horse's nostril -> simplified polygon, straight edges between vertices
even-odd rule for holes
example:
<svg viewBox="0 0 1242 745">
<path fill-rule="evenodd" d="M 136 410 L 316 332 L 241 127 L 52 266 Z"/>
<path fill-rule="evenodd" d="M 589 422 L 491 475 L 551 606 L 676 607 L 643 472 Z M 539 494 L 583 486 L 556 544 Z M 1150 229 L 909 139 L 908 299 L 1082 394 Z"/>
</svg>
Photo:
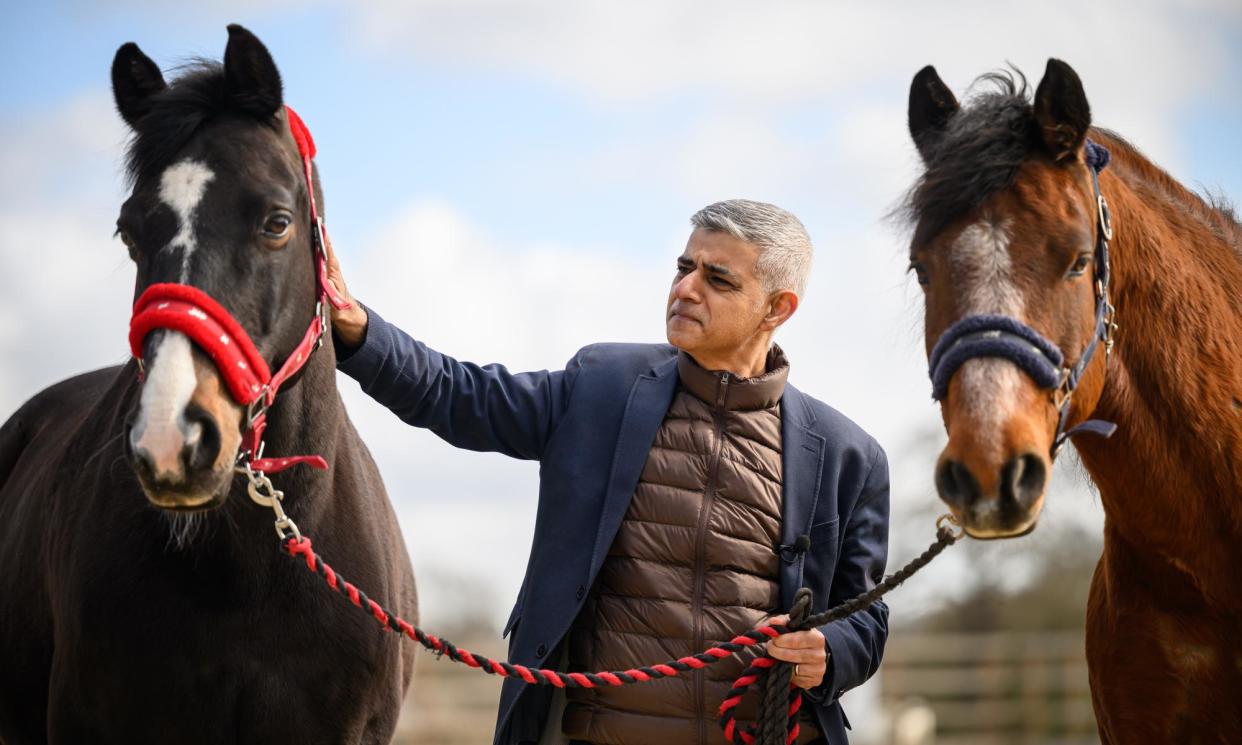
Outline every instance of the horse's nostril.
<svg viewBox="0 0 1242 745">
<path fill-rule="evenodd" d="M 150 452 L 143 448 L 137 447 L 133 441 L 133 425 L 128 425 L 122 438 L 124 454 L 137 474 L 150 478 L 154 473 L 154 460 Z"/>
<path fill-rule="evenodd" d="M 199 408 L 192 406 L 185 411 L 186 424 L 184 429 L 185 441 L 182 455 L 187 474 L 192 472 L 211 468 L 220 452 L 221 438 L 219 429 L 211 415 Z"/>
<path fill-rule="evenodd" d="M 1010 460 L 1003 468 L 1001 482 L 1001 497 L 1003 501 L 1010 502 L 1024 509 L 1031 507 L 1044 492 L 1047 480 L 1048 467 L 1043 458 L 1033 453 L 1026 453 Z"/>
<path fill-rule="evenodd" d="M 937 469 L 935 482 L 939 493 L 944 501 L 952 506 L 963 507 L 971 504 L 979 498 L 981 492 L 978 482 L 963 464 L 951 459 L 945 459 Z"/>
</svg>

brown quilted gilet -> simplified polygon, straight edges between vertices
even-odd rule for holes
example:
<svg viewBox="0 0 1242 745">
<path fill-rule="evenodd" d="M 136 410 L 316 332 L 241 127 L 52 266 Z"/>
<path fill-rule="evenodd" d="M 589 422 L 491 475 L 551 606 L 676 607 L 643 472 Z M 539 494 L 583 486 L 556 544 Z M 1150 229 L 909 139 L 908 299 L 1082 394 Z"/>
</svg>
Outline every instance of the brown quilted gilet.
<svg viewBox="0 0 1242 745">
<path fill-rule="evenodd" d="M 771 347 L 765 375 L 748 379 L 703 369 L 683 351 L 678 360 L 680 385 L 653 443 L 631 503 L 588 598 L 569 633 L 569 669 L 579 671 L 621 670 L 693 654 L 748 628 L 775 611 L 779 602 L 779 553 L 782 495 L 780 401 L 788 374 L 788 365 L 779 347 Z M 617 688 L 569 689 L 562 727 L 568 737 L 602 745 L 706 745 L 726 742 L 716 722 L 716 711 L 733 682 L 755 654 L 742 654 L 688 675 Z M 739 720 L 754 721 L 756 694 L 748 695 L 739 708 Z M 808 721 L 799 742 L 813 739 L 816 727 Z"/>
</svg>

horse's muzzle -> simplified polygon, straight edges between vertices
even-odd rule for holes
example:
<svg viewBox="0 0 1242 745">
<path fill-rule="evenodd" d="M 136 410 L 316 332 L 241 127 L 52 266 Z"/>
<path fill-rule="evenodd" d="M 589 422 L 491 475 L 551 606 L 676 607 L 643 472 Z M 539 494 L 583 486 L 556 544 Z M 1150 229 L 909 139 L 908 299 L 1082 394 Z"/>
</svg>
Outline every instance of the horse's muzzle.
<svg viewBox="0 0 1242 745">
<path fill-rule="evenodd" d="M 1034 452 L 1021 453 L 1009 458 L 999 469 L 984 462 L 969 463 L 952 457 L 947 452 L 940 457 L 934 480 L 940 497 L 950 508 L 968 534 L 976 538 L 996 538 L 1013 537 L 1027 533 L 1034 528 L 1041 510 L 1048 479 L 1050 464 L 1046 457 Z"/>
</svg>

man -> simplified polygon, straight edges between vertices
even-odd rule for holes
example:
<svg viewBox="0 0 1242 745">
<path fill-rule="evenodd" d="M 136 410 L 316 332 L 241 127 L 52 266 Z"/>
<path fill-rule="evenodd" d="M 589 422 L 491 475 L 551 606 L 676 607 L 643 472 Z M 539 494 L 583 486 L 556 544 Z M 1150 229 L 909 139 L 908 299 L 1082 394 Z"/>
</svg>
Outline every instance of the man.
<svg viewBox="0 0 1242 745">
<path fill-rule="evenodd" d="M 428 428 L 454 446 L 540 461 L 541 484 L 534 540 L 525 578 L 505 631 L 512 663 L 581 671 L 622 670 L 692 654 L 787 610 L 798 587 L 812 588 L 816 613 L 874 586 L 883 573 L 887 550 L 888 476 L 885 454 L 873 439 L 841 414 L 787 384 L 788 363 L 771 336 L 797 310 L 809 274 L 812 244 L 795 216 L 770 204 L 733 199 L 706 207 L 691 218 L 693 230 L 676 267 L 665 316 L 668 345 L 598 344 L 581 349 L 561 371 L 512 374 L 502 367 L 467 364 L 425 347 L 359 304 L 332 315 L 339 367 L 407 423 Z M 621 745 L 721 743 L 715 710 L 746 661 L 732 658 L 689 675 L 617 688 L 561 691 L 506 680 L 500 700 L 495 742 L 509 745 L 571 742 Z M 887 607 L 880 602 L 847 619 L 779 638 L 766 645 L 773 657 L 796 665 L 792 681 L 806 693 L 801 742 L 846 743 L 846 721 L 837 699 L 864 681 L 878 668 L 887 634 Z M 348 297 L 338 263 L 330 258 L 330 279 Z M 754 718 L 755 703 L 747 700 L 739 718 Z"/>
</svg>

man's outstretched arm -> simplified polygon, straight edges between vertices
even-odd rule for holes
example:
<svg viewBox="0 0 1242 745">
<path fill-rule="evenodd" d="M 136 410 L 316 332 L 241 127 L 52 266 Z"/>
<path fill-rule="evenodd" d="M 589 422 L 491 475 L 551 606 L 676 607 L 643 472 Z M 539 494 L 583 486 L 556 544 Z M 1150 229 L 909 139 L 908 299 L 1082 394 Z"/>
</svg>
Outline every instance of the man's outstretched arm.
<svg viewBox="0 0 1242 745">
<path fill-rule="evenodd" d="M 338 368 L 359 382 L 363 391 L 411 425 L 428 428 L 454 446 L 481 451 L 493 451 L 524 459 L 540 459 L 548 438 L 565 407 L 579 365 L 577 356 L 565 371 L 512 374 L 501 365 L 482 366 L 461 362 L 427 347 L 355 300 L 347 290 L 335 253 L 329 249 L 328 277 L 339 293 L 349 301 L 351 307 L 332 310 L 333 339 L 338 359 Z"/>
</svg>

